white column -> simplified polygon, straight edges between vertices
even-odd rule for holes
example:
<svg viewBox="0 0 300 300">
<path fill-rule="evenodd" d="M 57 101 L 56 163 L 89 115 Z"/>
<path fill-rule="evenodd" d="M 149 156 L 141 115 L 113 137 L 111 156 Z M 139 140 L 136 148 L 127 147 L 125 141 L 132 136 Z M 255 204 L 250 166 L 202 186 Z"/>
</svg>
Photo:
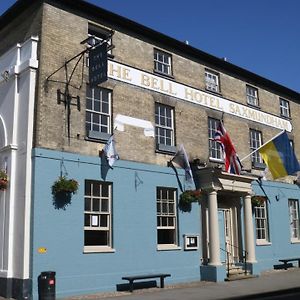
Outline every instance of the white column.
<svg viewBox="0 0 300 300">
<path fill-rule="evenodd" d="M 252 214 L 251 196 L 247 194 L 244 198 L 244 229 L 245 245 L 245 249 L 247 252 L 247 262 L 251 263 L 255 263 L 256 262 L 255 251 L 255 241 L 253 225 Z"/>
<path fill-rule="evenodd" d="M 220 256 L 220 250 L 219 231 L 218 216 L 217 195 L 217 191 L 213 191 L 209 193 L 208 198 L 208 203 L 209 225 L 209 250 L 210 256 L 209 265 L 213 265 L 216 266 L 221 265 Z"/>
</svg>

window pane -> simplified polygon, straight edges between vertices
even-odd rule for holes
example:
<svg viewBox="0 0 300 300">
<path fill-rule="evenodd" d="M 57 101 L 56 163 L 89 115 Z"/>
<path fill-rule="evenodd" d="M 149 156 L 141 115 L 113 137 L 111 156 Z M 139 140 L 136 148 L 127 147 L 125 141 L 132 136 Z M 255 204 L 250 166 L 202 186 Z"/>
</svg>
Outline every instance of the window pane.
<svg viewBox="0 0 300 300">
<path fill-rule="evenodd" d="M 101 196 L 104 197 L 108 197 L 109 193 L 109 185 L 105 184 L 102 185 Z"/>
<path fill-rule="evenodd" d="M 93 199 L 93 211 L 95 212 L 99 212 L 100 210 L 100 206 L 99 199 Z"/>
<path fill-rule="evenodd" d="M 91 211 L 91 199 L 89 198 L 85 198 L 85 211 Z"/>
<path fill-rule="evenodd" d="M 93 185 L 93 196 L 100 196 L 100 185 L 95 183 Z"/>
<path fill-rule="evenodd" d="M 101 212 L 109 212 L 109 200 L 107 199 L 102 199 L 101 202 Z"/>
<path fill-rule="evenodd" d="M 108 245 L 108 232 L 104 231 L 93 230 L 89 231 L 85 231 L 85 245 L 88 246 L 104 246 Z"/>
<path fill-rule="evenodd" d="M 84 225 L 85 226 L 90 226 L 90 215 L 89 214 L 85 214 Z"/>
</svg>

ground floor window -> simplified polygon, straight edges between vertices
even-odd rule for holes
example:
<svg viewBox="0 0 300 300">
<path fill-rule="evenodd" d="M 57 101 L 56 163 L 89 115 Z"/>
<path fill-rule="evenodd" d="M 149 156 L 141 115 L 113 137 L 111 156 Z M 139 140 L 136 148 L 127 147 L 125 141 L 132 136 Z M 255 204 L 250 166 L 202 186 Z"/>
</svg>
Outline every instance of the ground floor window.
<svg viewBox="0 0 300 300">
<path fill-rule="evenodd" d="M 290 223 L 291 241 L 293 242 L 298 241 L 300 240 L 299 231 L 299 204 L 298 200 L 291 199 L 290 198 L 288 202 L 289 204 Z"/>
<path fill-rule="evenodd" d="M 267 204 L 266 202 L 262 203 L 262 204 L 254 206 L 255 221 L 256 229 L 256 240 L 258 244 L 268 243 L 269 241 L 269 234 L 268 221 Z"/>
<path fill-rule="evenodd" d="M 91 251 L 102 251 L 108 248 L 112 248 L 112 216 L 111 212 L 112 202 L 112 183 L 90 180 L 86 180 L 85 183 L 84 212 L 84 250 L 88 252 Z"/>
<path fill-rule="evenodd" d="M 157 242 L 159 248 L 169 247 L 178 245 L 177 222 L 177 207 L 176 202 L 177 194 L 177 190 L 173 188 L 157 187 Z"/>
</svg>

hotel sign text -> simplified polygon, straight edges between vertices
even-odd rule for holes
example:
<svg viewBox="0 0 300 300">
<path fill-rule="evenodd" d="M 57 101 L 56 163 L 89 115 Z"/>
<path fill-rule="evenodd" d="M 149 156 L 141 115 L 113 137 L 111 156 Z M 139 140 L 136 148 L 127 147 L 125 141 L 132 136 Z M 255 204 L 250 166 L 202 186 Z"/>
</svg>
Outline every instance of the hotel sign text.
<svg viewBox="0 0 300 300">
<path fill-rule="evenodd" d="M 197 104 L 249 120 L 269 126 L 290 132 L 292 131 L 292 124 L 287 120 L 249 107 L 202 91 L 190 87 L 186 85 L 175 82 L 122 64 L 112 61 L 108 61 L 108 77 L 117 80 L 164 94 Z"/>
</svg>

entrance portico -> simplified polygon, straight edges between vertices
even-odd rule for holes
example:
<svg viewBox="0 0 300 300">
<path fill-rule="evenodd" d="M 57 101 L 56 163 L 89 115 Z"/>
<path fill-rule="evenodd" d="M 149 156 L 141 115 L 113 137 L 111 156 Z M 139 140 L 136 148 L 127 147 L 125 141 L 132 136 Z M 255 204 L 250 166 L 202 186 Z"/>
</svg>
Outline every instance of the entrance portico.
<svg viewBox="0 0 300 300">
<path fill-rule="evenodd" d="M 245 259 L 248 266 L 256 262 L 255 253 L 255 243 L 252 214 L 251 197 L 252 190 L 251 183 L 255 178 L 251 176 L 229 174 L 223 171 L 219 168 L 201 168 L 196 171 L 196 187 L 207 193 L 206 201 L 203 201 L 201 209 L 202 223 L 202 265 L 201 276 L 203 280 L 220 281 L 226 277 L 226 268 L 230 264 L 238 263 Z"/>
</svg>

